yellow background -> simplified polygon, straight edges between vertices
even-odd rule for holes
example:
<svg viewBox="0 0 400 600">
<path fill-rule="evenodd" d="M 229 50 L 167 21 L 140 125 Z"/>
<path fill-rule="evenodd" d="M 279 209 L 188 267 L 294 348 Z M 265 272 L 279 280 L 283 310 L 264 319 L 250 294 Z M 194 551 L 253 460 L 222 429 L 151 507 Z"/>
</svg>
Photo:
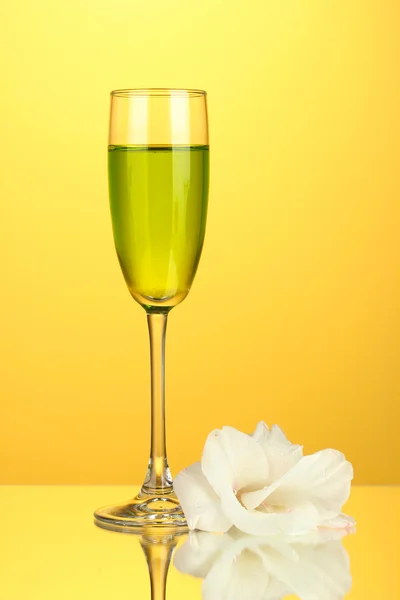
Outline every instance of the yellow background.
<svg viewBox="0 0 400 600">
<path fill-rule="evenodd" d="M 229 2 L 225 0 L 71 0 L 63 2 L 23 0 L 4 4 L 1 22 L 1 195 L 0 244 L 2 276 L 0 358 L 1 370 L 0 481 L 10 483 L 126 483 L 142 481 L 148 457 L 149 399 L 148 349 L 145 313 L 128 295 L 114 252 L 108 206 L 106 164 L 109 90 L 121 87 L 168 86 L 205 88 L 209 93 L 211 152 L 210 208 L 205 247 L 194 287 L 187 300 L 170 315 L 167 349 L 167 401 L 169 457 L 173 473 L 199 458 L 207 432 L 226 423 L 250 432 L 260 418 L 281 425 L 293 442 L 303 443 L 307 453 L 329 445 L 341 449 L 354 464 L 357 483 L 400 483 L 399 391 L 400 288 L 399 275 L 399 3 L 395 0 L 254 0 Z"/>
</svg>

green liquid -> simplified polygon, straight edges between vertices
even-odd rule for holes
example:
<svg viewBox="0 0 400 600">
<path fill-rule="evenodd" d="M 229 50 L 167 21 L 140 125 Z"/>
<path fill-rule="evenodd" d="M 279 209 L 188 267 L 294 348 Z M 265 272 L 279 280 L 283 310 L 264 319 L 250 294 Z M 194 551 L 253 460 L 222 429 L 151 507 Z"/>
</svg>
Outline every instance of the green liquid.
<svg viewBox="0 0 400 600">
<path fill-rule="evenodd" d="M 147 147 L 109 146 L 109 192 L 115 245 L 122 271 L 131 294 L 141 304 L 147 307 L 156 306 L 172 307 L 182 301 L 189 292 L 199 261 L 204 239 L 208 199 L 209 157 L 208 146 L 153 146 Z"/>
</svg>

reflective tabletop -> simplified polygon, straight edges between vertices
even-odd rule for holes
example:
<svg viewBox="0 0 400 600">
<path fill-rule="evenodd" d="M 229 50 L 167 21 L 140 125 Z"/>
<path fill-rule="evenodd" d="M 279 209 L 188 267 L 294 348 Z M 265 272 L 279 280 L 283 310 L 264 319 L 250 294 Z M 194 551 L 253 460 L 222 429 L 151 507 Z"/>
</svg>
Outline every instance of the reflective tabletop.
<svg viewBox="0 0 400 600">
<path fill-rule="evenodd" d="M 169 600 L 191 599 L 218 600 L 227 599 L 262 600 L 283 598 L 309 600 L 337 600 L 400 599 L 400 487 L 354 487 L 344 511 L 357 519 L 356 531 L 341 539 L 337 534 L 325 532 L 294 540 L 281 538 L 267 539 L 244 536 L 234 530 L 223 536 L 203 533 L 175 536 L 171 534 L 128 535 L 100 529 L 93 522 L 93 510 L 103 504 L 129 499 L 138 491 L 138 487 L 116 486 L 1 486 L 0 491 L 0 510 L 2 529 L 0 536 L 0 599 L 11 600 L 23 598 L 37 599 L 151 599 L 150 572 L 153 582 L 153 598 L 159 600 L 164 597 L 163 582 L 166 575 L 166 593 Z"/>
</svg>

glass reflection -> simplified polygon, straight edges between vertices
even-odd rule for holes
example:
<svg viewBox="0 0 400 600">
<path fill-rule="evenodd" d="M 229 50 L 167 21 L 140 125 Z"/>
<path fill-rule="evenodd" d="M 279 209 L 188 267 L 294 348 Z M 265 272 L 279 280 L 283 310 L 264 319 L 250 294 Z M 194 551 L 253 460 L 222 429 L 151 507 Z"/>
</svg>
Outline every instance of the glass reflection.
<svg viewBox="0 0 400 600">
<path fill-rule="evenodd" d="M 279 600 L 293 593 L 302 600 L 342 600 L 351 588 L 352 582 L 349 557 L 342 543 L 343 532 L 330 530 L 322 530 L 299 536 L 256 537 L 243 534 L 235 529 L 226 534 L 220 535 L 203 532 L 191 532 L 185 542 L 176 552 L 174 559 L 174 565 L 180 572 L 204 579 L 202 587 L 203 600 Z"/>
<path fill-rule="evenodd" d="M 146 557 L 150 577 L 151 591 L 151 600 L 165 600 L 166 594 L 166 583 L 168 571 L 172 554 L 180 536 L 180 534 L 174 531 L 168 534 L 161 534 L 157 533 L 151 534 L 144 534 L 139 536 L 140 544 Z"/>
</svg>

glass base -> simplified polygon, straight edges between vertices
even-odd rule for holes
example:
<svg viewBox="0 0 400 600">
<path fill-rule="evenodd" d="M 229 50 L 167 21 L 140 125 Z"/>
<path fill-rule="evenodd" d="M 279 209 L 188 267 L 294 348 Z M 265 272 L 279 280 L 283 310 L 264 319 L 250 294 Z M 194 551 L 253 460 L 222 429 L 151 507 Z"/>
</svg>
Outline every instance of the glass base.
<svg viewBox="0 0 400 600">
<path fill-rule="evenodd" d="M 178 500 L 174 492 L 166 492 L 161 490 L 160 493 L 146 493 L 142 491 L 135 497 L 126 503 L 103 507 L 96 510 L 94 514 L 96 525 L 105 529 L 129 533 L 138 533 L 141 528 L 152 529 L 178 529 L 183 532 L 188 530 L 186 520 Z"/>
</svg>

